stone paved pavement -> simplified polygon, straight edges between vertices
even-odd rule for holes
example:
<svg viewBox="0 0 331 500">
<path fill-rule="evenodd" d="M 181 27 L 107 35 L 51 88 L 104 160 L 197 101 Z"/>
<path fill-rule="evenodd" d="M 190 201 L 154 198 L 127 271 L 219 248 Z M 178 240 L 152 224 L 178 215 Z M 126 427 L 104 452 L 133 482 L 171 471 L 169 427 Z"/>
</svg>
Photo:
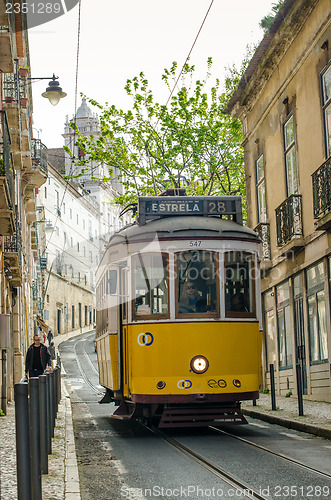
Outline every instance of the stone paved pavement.
<svg viewBox="0 0 331 500">
<path fill-rule="evenodd" d="M 245 414 L 250 416 L 281 425 L 304 432 L 306 432 L 329 439 L 331 439 L 331 404 L 324 402 L 317 402 L 303 399 L 303 416 L 299 416 L 298 403 L 296 396 L 284 397 L 276 396 L 276 411 L 272 410 L 271 399 L 271 395 L 264 394 L 260 394 L 260 398 L 257 401 L 257 405 L 253 407 L 252 400 L 242 405 Z"/>
</svg>

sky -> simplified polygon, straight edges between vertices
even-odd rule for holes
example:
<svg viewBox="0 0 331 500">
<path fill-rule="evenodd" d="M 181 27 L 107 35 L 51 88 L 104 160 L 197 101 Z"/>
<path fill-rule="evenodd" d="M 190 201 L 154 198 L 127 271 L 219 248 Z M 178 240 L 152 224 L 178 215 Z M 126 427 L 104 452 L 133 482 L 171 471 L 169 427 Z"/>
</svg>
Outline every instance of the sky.
<svg viewBox="0 0 331 500">
<path fill-rule="evenodd" d="M 130 108 L 130 101 L 124 89 L 126 81 L 143 71 L 149 81 L 155 97 L 162 104 L 167 101 L 170 93 L 161 79 L 163 68 L 170 68 L 172 61 L 177 61 L 180 70 L 189 52 L 211 2 L 206 0 L 82 0 L 78 67 L 77 106 L 81 103 L 81 92 L 103 104 L 108 102 L 124 109 Z M 47 86 L 47 81 L 33 82 L 33 137 L 39 137 L 48 148 L 62 147 L 64 124 L 67 114 L 71 120 L 75 112 L 75 97 L 78 31 L 78 5 L 59 18 L 28 30 L 32 77 L 48 77 L 55 73 L 66 96 L 55 108 L 41 94 Z M 259 26 L 260 20 L 269 13 L 275 0 L 215 0 L 192 52 L 190 62 L 197 67 L 197 78 L 203 78 L 206 72 L 208 56 L 213 58 L 212 80 L 224 78 L 226 67 L 235 63 L 239 68 L 248 44 L 257 44 L 263 39 L 263 32 Z"/>
</svg>

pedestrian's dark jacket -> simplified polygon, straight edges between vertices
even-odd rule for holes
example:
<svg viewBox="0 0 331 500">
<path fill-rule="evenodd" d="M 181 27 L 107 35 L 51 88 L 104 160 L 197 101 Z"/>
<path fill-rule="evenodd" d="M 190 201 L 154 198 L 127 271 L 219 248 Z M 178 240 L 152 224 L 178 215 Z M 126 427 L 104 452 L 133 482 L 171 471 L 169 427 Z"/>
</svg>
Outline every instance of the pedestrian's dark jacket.
<svg viewBox="0 0 331 500">
<path fill-rule="evenodd" d="M 47 348 L 44 344 L 40 344 L 40 349 L 41 363 L 43 370 L 45 370 L 47 366 L 51 366 L 51 361 L 50 354 Z M 32 370 L 33 370 L 33 354 L 34 344 L 32 344 L 28 349 L 26 356 L 25 369 L 26 373 Z"/>
</svg>

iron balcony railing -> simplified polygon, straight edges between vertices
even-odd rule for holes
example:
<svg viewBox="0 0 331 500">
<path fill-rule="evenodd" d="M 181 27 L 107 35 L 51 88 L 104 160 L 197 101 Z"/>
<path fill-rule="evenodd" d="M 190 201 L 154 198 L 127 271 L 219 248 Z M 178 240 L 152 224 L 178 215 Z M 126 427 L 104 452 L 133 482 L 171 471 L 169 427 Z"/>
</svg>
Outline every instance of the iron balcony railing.
<svg viewBox="0 0 331 500">
<path fill-rule="evenodd" d="M 48 160 L 47 147 L 39 140 L 41 139 L 33 139 L 35 138 L 31 139 L 31 155 L 32 165 L 39 168 L 47 177 L 48 174 Z"/>
<path fill-rule="evenodd" d="M 276 210 L 277 241 L 277 245 L 281 247 L 293 239 L 291 238 L 303 236 L 302 217 L 302 210 L 301 195 L 295 194 L 291 194 Z"/>
<path fill-rule="evenodd" d="M 331 190 L 330 186 L 331 176 L 331 156 L 312 174 L 313 194 L 313 202 L 314 218 L 317 219 L 328 214 L 331 210 Z"/>
<path fill-rule="evenodd" d="M 21 228 L 19 214 L 17 205 L 15 205 L 14 213 L 15 215 L 15 231 L 13 235 L 11 236 L 4 236 L 4 251 L 7 252 L 12 252 L 16 253 L 21 254 Z"/>
<path fill-rule="evenodd" d="M 3 73 L 2 77 L 3 91 L 3 97 L 5 102 L 9 103 L 14 102 L 18 102 L 19 97 L 18 82 L 18 78 L 16 74 L 12 73 Z"/>
<path fill-rule="evenodd" d="M 59 275 L 62 275 L 63 273 L 63 268 L 61 258 L 56 257 L 55 266 L 56 273 Z"/>
<path fill-rule="evenodd" d="M 6 112 L 4 110 L 0 110 L 0 176 L 5 177 L 7 182 L 9 193 L 11 206 L 13 207 L 15 204 L 15 189 L 14 172 L 13 165 L 11 160 L 10 147 L 11 142 Z"/>
<path fill-rule="evenodd" d="M 270 224 L 268 223 L 260 223 L 256 226 L 255 230 L 258 234 L 262 242 L 262 259 L 263 261 L 267 260 L 271 260 L 271 256 L 270 237 Z"/>
<path fill-rule="evenodd" d="M 32 284 L 32 299 L 36 301 L 38 300 L 38 283 L 35 281 L 33 281 Z"/>
<path fill-rule="evenodd" d="M 21 254 L 21 240 L 20 229 L 17 227 L 14 234 L 11 236 L 3 236 L 4 240 L 4 252 L 11 253 L 16 253 Z"/>
</svg>

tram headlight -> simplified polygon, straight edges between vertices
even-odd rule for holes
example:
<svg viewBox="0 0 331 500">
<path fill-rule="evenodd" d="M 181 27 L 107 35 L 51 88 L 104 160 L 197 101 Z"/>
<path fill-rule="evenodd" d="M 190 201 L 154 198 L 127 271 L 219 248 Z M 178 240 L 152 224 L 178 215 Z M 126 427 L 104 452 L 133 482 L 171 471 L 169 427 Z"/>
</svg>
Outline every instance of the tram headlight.
<svg viewBox="0 0 331 500">
<path fill-rule="evenodd" d="M 206 372 L 209 366 L 209 362 L 208 362 L 207 358 L 201 355 L 198 355 L 193 357 L 190 363 L 191 370 L 197 374 L 201 374 Z"/>
<path fill-rule="evenodd" d="M 237 379 L 234 379 L 233 382 L 234 386 L 238 388 L 241 387 L 241 381 Z"/>
<path fill-rule="evenodd" d="M 159 389 L 163 389 L 166 385 L 166 382 L 164 381 L 159 381 L 156 386 L 158 390 Z"/>
</svg>

